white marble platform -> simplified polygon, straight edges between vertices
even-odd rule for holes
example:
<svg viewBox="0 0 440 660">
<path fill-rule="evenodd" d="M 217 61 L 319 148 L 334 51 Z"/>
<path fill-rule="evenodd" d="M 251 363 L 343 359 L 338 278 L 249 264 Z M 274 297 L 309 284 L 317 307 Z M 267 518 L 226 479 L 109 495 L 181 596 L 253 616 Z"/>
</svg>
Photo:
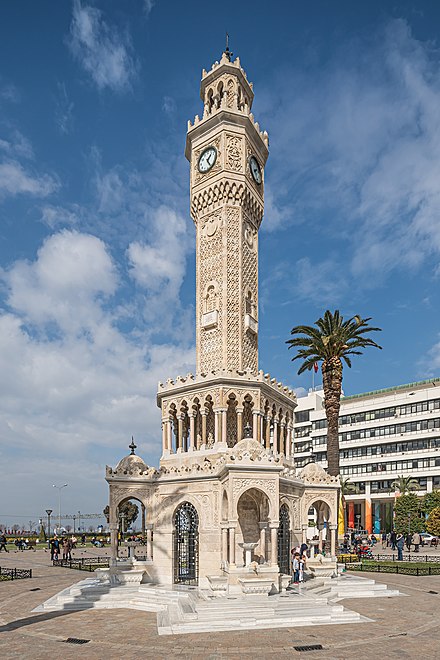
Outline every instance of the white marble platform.
<svg viewBox="0 0 440 660">
<path fill-rule="evenodd" d="M 193 588 L 179 587 L 172 589 L 150 584 L 114 586 L 94 578 L 87 578 L 53 596 L 34 611 L 50 611 L 123 608 L 157 612 L 158 634 L 176 634 L 202 632 L 321 625 L 326 624 L 359 623 L 367 620 L 354 611 L 345 608 L 337 602 L 344 598 L 352 598 L 386 596 L 396 596 L 400 593 L 372 580 L 350 575 L 343 575 L 334 579 L 311 580 L 282 594 L 276 594 L 268 597 L 231 595 L 214 596 L 211 592 Z"/>
</svg>

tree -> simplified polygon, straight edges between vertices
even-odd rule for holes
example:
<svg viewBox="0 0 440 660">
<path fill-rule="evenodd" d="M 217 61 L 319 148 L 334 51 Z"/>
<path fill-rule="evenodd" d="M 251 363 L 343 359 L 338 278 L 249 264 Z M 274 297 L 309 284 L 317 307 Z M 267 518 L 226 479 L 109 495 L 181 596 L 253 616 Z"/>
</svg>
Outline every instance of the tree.
<svg viewBox="0 0 440 660">
<path fill-rule="evenodd" d="M 299 359 L 303 361 L 297 374 L 312 370 L 317 363 L 321 362 L 324 393 L 324 404 L 327 421 L 327 458 L 328 466 L 327 470 L 330 475 L 337 476 L 340 470 L 339 461 L 339 416 L 342 382 L 343 360 L 347 366 L 351 367 L 351 355 L 362 355 L 361 349 L 371 346 L 381 349 L 379 345 L 364 334 L 382 329 L 368 326 L 369 318 L 363 319 L 357 315 L 345 321 L 338 310 L 333 313 L 328 310 L 314 324 L 318 327 L 298 325 L 292 328 L 291 335 L 298 335 L 286 342 L 290 348 L 297 347 L 298 351 L 291 361 Z"/>
<path fill-rule="evenodd" d="M 402 533 L 412 532 L 411 533 L 424 531 L 426 523 L 425 519 L 421 517 L 422 505 L 422 500 L 413 493 L 400 495 L 397 499 L 394 506 L 394 527 L 397 532 Z"/>
<path fill-rule="evenodd" d="M 420 486 L 418 481 L 411 477 L 405 477 L 401 475 L 396 478 L 392 483 L 391 488 L 398 492 L 402 495 L 407 495 L 410 491 L 419 490 Z"/>
<path fill-rule="evenodd" d="M 126 530 L 137 518 L 139 513 L 139 509 L 137 505 L 132 502 L 127 500 L 119 505 L 118 509 L 119 515 L 124 514 L 125 516 L 125 522 L 124 526 Z M 103 512 L 109 524 L 109 518 L 110 512 L 108 504 L 103 511 Z"/>
<path fill-rule="evenodd" d="M 440 506 L 433 508 L 430 512 L 428 519 L 426 523 L 426 528 L 428 532 L 434 535 L 440 535 Z"/>
<path fill-rule="evenodd" d="M 426 493 L 423 499 L 423 511 L 429 515 L 431 511 L 435 508 L 440 507 L 440 490 L 435 490 L 429 493 Z"/>
</svg>

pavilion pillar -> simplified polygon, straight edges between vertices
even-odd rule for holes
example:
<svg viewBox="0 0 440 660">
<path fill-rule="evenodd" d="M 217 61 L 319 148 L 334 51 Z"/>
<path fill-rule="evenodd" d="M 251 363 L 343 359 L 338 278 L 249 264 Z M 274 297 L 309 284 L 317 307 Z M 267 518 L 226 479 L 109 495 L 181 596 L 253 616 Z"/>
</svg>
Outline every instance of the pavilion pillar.
<svg viewBox="0 0 440 660">
<path fill-rule="evenodd" d="M 228 558 L 228 523 L 221 523 L 221 561 L 227 564 Z"/>
<path fill-rule="evenodd" d="M 236 524 L 231 524 L 230 522 L 229 527 L 229 561 L 230 565 L 235 565 L 236 558 L 235 555 L 235 532 Z"/>
<path fill-rule="evenodd" d="M 331 539 L 330 537 L 331 543 L 331 554 L 332 558 L 336 557 L 336 545 L 337 525 L 332 524 L 334 525 L 329 525 Z"/>
<path fill-rule="evenodd" d="M 260 412 L 258 411 L 253 411 L 253 438 L 259 443 L 261 439 L 260 434 L 261 427 L 260 424 Z"/>
<path fill-rule="evenodd" d="M 202 445 L 206 445 L 206 436 L 207 418 L 207 414 L 205 410 L 201 410 L 202 428 L 201 439 L 201 443 Z"/>
<path fill-rule="evenodd" d="M 237 418 L 237 442 L 239 442 L 243 437 L 243 409 L 242 407 L 238 407 L 236 408 Z"/>
<path fill-rule="evenodd" d="M 144 504 L 142 502 L 141 505 L 141 531 L 143 537 L 145 535 L 146 519 L 146 508 Z"/>
<path fill-rule="evenodd" d="M 280 453 L 286 455 L 286 427 L 285 422 L 281 422 L 280 425 Z"/>
<path fill-rule="evenodd" d="M 291 452 L 291 435 L 292 431 L 291 429 L 290 422 L 287 427 L 286 444 L 286 458 L 290 458 Z"/>
<path fill-rule="evenodd" d="M 172 433 L 173 429 L 172 428 L 172 418 L 169 418 L 166 423 L 167 424 L 168 442 L 168 448 L 170 453 L 173 453 Z"/>
<path fill-rule="evenodd" d="M 111 559 L 116 560 L 118 556 L 118 522 L 111 522 L 109 525 L 110 530 L 111 546 L 110 551 L 111 549 Z"/>
<path fill-rule="evenodd" d="M 195 447 L 195 414 L 196 413 L 192 412 L 189 417 L 190 421 L 190 426 L 189 447 L 189 451 L 193 451 Z"/>
<path fill-rule="evenodd" d="M 271 565 L 274 566 L 278 564 L 278 524 L 270 524 L 271 540 Z"/>
<path fill-rule="evenodd" d="M 176 443 L 176 451 L 180 452 L 184 450 L 183 443 L 183 417 L 181 414 L 178 418 L 178 435 Z"/>
<path fill-rule="evenodd" d="M 164 456 L 167 451 L 168 447 L 168 435 L 167 422 L 166 420 L 162 420 L 162 453 Z"/>
<path fill-rule="evenodd" d="M 266 541 L 266 535 L 267 523 L 265 522 L 261 522 L 259 523 L 260 529 L 260 552 L 264 560 L 265 562 L 267 558 Z"/>
<path fill-rule="evenodd" d="M 279 452 L 278 433 L 278 422 L 276 418 L 274 418 L 273 429 L 273 450 L 274 454 L 277 454 L 281 452 Z"/>
<path fill-rule="evenodd" d="M 227 445 L 227 409 L 223 409 L 221 412 L 221 441 L 223 445 Z"/>
<path fill-rule="evenodd" d="M 146 548 L 146 552 L 147 560 L 152 560 L 153 558 L 153 546 L 152 542 L 153 534 L 152 524 L 148 524 L 147 526 L 146 535 L 147 539 Z"/>
<path fill-rule="evenodd" d="M 302 542 L 303 544 L 307 542 L 307 537 L 308 525 L 304 524 L 302 526 Z"/>
<path fill-rule="evenodd" d="M 265 446 L 267 450 L 270 450 L 270 423 L 271 419 L 270 416 L 266 416 L 266 429 Z"/>
<path fill-rule="evenodd" d="M 216 410 L 215 413 L 215 420 L 214 439 L 214 443 L 220 442 L 219 441 L 219 435 L 220 431 L 221 417 L 220 418 L 221 413 L 220 410 Z"/>
</svg>

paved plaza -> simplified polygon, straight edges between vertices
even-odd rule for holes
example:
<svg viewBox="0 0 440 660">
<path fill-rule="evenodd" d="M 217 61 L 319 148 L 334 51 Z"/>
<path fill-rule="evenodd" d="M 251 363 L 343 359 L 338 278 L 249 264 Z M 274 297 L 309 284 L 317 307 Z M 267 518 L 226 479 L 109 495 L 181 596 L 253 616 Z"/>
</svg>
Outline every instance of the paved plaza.
<svg viewBox="0 0 440 660">
<path fill-rule="evenodd" d="M 34 577 L 30 580 L 21 580 L 0 583 L 0 654 L 2 658 L 44 658 L 55 655 L 67 658 L 175 658 L 268 658 L 276 654 L 279 658 L 299 657 L 346 660 L 372 653 L 385 658 L 411 657 L 438 658 L 440 645 L 440 577 L 417 577 L 390 575 L 384 580 L 389 587 L 399 590 L 407 596 L 375 599 L 345 599 L 343 605 L 375 621 L 368 623 L 271 630 L 164 636 L 157 635 L 156 614 L 131 610 L 91 610 L 79 612 L 59 612 L 33 613 L 32 610 L 54 594 L 87 576 L 84 572 L 51 567 L 47 553 L 40 551 L 0 555 L 0 566 L 32 567 Z M 294 646 L 322 644 L 324 650 L 302 653 L 294 650 Z M 68 637 L 91 640 L 86 644 L 79 646 L 64 642 Z M 89 555 L 95 550 L 76 550 L 77 557 L 83 552 Z M 379 577 L 368 573 L 367 577 Z"/>
</svg>

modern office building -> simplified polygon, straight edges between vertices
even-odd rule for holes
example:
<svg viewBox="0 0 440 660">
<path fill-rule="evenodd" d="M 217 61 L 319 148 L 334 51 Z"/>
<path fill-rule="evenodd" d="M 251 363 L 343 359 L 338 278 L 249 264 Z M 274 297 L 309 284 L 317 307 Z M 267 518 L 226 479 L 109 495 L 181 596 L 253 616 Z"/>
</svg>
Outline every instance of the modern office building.
<svg viewBox="0 0 440 660">
<path fill-rule="evenodd" d="M 347 495 L 348 526 L 376 532 L 392 529 L 393 505 L 396 495 L 392 484 L 398 476 L 412 477 L 418 481 L 420 489 L 416 493 L 420 495 L 440 487 L 440 378 L 423 381 L 355 395 L 342 397 L 339 421 L 340 461 L 342 478 L 348 478 L 356 488 L 356 494 Z M 294 455 L 297 469 L 313 461 L 326 467 L 326 419 L 323 404 L 323 391 L 316 388 L 306 396 L 299 398 L 295 412 Z"/>
</svg>

